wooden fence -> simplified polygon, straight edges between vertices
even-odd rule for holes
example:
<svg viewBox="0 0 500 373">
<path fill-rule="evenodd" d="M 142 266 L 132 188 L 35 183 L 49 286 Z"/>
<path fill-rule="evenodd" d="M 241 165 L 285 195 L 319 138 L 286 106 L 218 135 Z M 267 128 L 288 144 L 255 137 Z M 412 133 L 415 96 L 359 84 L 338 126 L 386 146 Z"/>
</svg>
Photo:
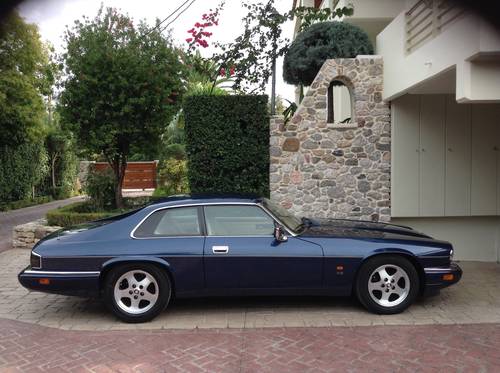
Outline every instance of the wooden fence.
<svg viewBox="0 0 500 373">
<path fill-rule="evenodd" d="M 123 185 L 123 189 L 154 189 L 157 185 L 157 161 L 151 161 L 149 162 L 129 162 L 128 161 Z M 96 170 L 103 170 L 110 167 L 108 163 L 104 162 L 96 162 L 94 166 Z"/>
</svg>

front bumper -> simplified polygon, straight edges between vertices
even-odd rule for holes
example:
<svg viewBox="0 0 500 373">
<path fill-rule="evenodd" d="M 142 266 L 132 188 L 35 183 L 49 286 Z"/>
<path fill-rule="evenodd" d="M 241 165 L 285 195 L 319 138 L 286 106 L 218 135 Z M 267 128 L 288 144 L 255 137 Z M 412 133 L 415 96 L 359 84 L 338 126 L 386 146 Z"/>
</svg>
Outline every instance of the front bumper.
<svg viewBox="0 0 500 373">
<path fill-rule="evenodd" d="M 30 290 L 52 293 L 67 295 L 84 296 L 94 296 L 99 294 L 99 284 L 100 272 L 76 272 L 54 271 L 46 271 L 33 269 L 29 266 L 18 274 L 18 279 L 22 286 Z"/>
<path fill-rule="evenodd" d="M 460 281 L 463 272 L 457 263 L 452 262 L 449 267 L 424 268 L 425 276 L 425 294 L 432 294 L 441 289 L 447 287 L 456 283 Z"/>
</svg>

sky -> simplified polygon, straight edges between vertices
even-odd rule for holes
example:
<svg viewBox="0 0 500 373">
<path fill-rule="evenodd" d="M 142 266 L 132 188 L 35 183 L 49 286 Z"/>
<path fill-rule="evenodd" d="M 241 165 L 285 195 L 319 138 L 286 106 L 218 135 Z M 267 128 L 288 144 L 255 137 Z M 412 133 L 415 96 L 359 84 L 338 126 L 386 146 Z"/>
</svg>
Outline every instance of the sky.
<svg viewBox="0 0 500 373">
<path fill-rule="evenodd" d="M 28 0 L 19 5 L 19 12 L 28 22 L 38 24 L 42 40 L 49 41 L 59 53 L 64 49 L 62 37 L 66 26 L 71 26 L 76 19 L 80 19 L 84 15 L 93 18 L 102 4 L 106 7 L 114 7 L 129 15 L 136 21 L 144 19 L 151 25 L 155 24 L 156 18 L 163 19 L 178 7 L 185 0 Z M 241 19 L 246 13 L 240 0 L 226 0 L 226 5 L 220 16 L 219 26 L 213 28 L 213 35 L 210 40 L 222 42 L 231 41 L 240 34 L 243 29 Z M 185 40 L 188 36 L 187 31 L 197 22 L 201 20 L 201 15 L 219 4 L 219 0 L 196 0 L 191 7 L 187 10 L 171 25 L 172 35 L 177 45 L 185 45 Z M 282 59 L 277 62 L 277 94 L 289 100 L 294 100 L 294 87 L 283 82 L 282 75 Z M 292 4 L 292 0 L 276 0 L 276 5 L 280 13 L 289 10 Z M 294 25 L 290 22 L 284 26 L 283 36 L 291 39 Z M 209 57 L 214 50 L 210 47 L 202 50 L 203 55 Z M 253 4 L 261 0 L 245 0 Z M 270 86 L 268 86 L 268 95 L 270 92 Z"/>
</svg>

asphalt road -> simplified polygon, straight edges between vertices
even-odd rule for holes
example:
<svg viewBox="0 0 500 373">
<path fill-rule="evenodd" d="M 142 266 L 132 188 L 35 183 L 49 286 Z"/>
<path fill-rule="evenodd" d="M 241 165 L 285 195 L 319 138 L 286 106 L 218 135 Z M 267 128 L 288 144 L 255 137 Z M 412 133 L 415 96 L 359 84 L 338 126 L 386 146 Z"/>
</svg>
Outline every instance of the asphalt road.
<svg viewBox="0 0 500 373">
<path fill-rule="evenodd" d="M 55 201 L 48 203 L 5 212 L 0 212 L 0 252 L 7 250 L 12 248 L 12 230 L 14 226 L 32 221 L 44 217 L 47 211 L 59 207 L 85 199 L 79 196 L 63 200 Z"/>
</svg>

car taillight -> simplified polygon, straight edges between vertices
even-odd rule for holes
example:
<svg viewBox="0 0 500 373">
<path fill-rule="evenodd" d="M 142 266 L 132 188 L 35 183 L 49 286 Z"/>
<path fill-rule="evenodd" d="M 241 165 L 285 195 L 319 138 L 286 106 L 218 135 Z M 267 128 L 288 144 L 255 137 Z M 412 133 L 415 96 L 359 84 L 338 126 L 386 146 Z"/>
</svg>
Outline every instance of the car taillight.
<svg viewBox="0 0 500 373">
<path fill-rule="evenodd" d="M 31 268 L 36 269 L 40 269 L 41 267 L 41 256 L 33 252 L 31 252 L 30 261 Z"/>
</svg>

